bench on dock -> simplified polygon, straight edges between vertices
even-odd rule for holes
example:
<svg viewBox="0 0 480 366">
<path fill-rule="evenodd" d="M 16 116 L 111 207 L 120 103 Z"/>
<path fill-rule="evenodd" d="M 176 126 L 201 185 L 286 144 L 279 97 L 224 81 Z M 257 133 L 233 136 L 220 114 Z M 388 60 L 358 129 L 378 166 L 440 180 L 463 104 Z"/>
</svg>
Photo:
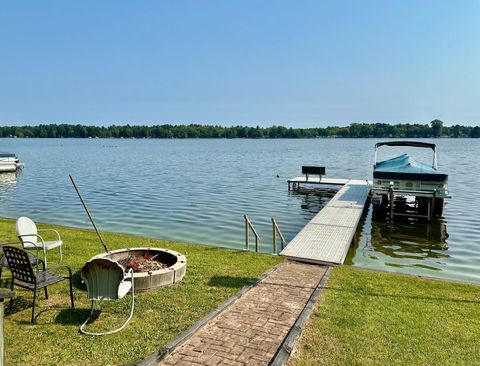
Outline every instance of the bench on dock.
<svg viewBox="0 0 480 366">
<path fill-rule="evenodd" d="M 302 174 L 306 176 L 306 180 L 308 181 L 310 175 L 318 176 L 320 181 L 323 175 L 325 175 L 325 167 L 319 166 L 302 166 Z"/>
<path fill-rule="evenodd" d="M 325 172 L 325 167 L 319 166 L 302 166 L 302 176 L 292 178 L 287 181 L 289 190 L 294 189 L 292 190 L 300 189 L 300 184 L 309 184 L 332 185 L 337 185 L 341 186 L 346 184 L 349 181 L 345 179 L 340 179 L 324 178 Z"/>
</svg>

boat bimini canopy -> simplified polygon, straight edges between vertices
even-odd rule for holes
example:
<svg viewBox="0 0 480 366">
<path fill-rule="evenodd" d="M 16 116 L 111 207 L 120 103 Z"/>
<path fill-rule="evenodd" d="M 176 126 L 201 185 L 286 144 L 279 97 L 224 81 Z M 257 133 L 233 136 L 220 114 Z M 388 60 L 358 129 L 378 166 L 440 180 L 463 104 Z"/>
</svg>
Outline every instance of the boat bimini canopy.
<svg viewBox="0 0 480 366">
<path fill-rule="evenodd" d="M 386 142 L 380 142 L 375 144 L 375 159 L 374 166 L 378 165 L 377 164 L 377 149 L 382 146 L 402 146 L 409 147 L 428 148 L 433 150 L 433 158 L 432 167 L 433 169 L 437 169 L 437 168 L 436 145 L 432 143 L 428 143 L 415 141 L 390 141 Z"/>
</svg>

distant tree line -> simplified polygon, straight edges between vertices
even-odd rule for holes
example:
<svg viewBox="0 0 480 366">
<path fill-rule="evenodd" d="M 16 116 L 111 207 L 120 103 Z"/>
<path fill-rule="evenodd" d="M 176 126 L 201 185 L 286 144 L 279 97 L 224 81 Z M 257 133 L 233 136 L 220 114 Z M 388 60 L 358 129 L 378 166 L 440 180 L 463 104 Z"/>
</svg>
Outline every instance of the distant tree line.
<svg viewBox="0 0 480 366">
<path fill-rule="evenodd" d="M 383 138 L 387 137 L 410 138 L 453 137 L 465 137 L 480 138 L 480 127 L 455 125 L 449 127 L 445 126 L 441 120 L 435 120 L 428 124 L 398 124 L 394 125 L 383 123 L 353 123 L 346 127 L 338 127 L 334 126 L 314 128 L 289 128 L 281 126 L 261 127 L 234 126 L 230 127 L 215 125 L 202 125 L 198 124 L 180 125 L 172 125 L 168 124 L 148 126 L 138 125 L 113 125 L 106 127 L 64 124 L 42 124 L 35 126 L 0 126 L 0 137 L 39 138 L 299 138 L 340 137 L 363 138 L 370 137 Z"/>
</svg>

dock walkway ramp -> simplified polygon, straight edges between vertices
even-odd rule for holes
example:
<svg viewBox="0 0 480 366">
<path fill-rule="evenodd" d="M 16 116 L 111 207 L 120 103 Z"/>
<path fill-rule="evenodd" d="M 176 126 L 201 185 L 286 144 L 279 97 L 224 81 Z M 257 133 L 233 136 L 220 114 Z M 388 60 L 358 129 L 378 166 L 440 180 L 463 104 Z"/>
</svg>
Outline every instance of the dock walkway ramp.
<svg viewBox="0 0 480 366">
<path fill-rule="evenodd" d="M 358 225 L 362 216 L 363 210 L 368 197 L 370 187 L 368 181 L 362 180 L 348 180 L 326 206 L 295 236 L 280 254 L 290 259 L 304 262 L 334 264 L 343 264 L 349 248 L 353 240 Z"/>
</svg>

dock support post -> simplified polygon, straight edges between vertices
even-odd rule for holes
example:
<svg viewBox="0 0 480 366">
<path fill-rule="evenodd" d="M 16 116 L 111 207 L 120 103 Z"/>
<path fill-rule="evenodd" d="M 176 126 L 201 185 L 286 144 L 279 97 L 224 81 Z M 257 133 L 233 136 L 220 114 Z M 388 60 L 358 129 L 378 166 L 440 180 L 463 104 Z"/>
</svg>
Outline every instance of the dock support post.
<svg viewBox="0 0 480 366">
<path fill-rule="evenodd" d="M 389 196 L 390 212 L 390 220 L 393 220 L 393 216 L 394 202 L 393 183 L 394 182 L 390 182 L 389 192 Z"/>
<path fill-rule="evenodd" d="M 435 204 L 437 192 L 436 188 L 433 193 L 433 195 L 431 207 L 431 217 L 429 218 L 432 222 L 435 218 Z"/>
</svg>

